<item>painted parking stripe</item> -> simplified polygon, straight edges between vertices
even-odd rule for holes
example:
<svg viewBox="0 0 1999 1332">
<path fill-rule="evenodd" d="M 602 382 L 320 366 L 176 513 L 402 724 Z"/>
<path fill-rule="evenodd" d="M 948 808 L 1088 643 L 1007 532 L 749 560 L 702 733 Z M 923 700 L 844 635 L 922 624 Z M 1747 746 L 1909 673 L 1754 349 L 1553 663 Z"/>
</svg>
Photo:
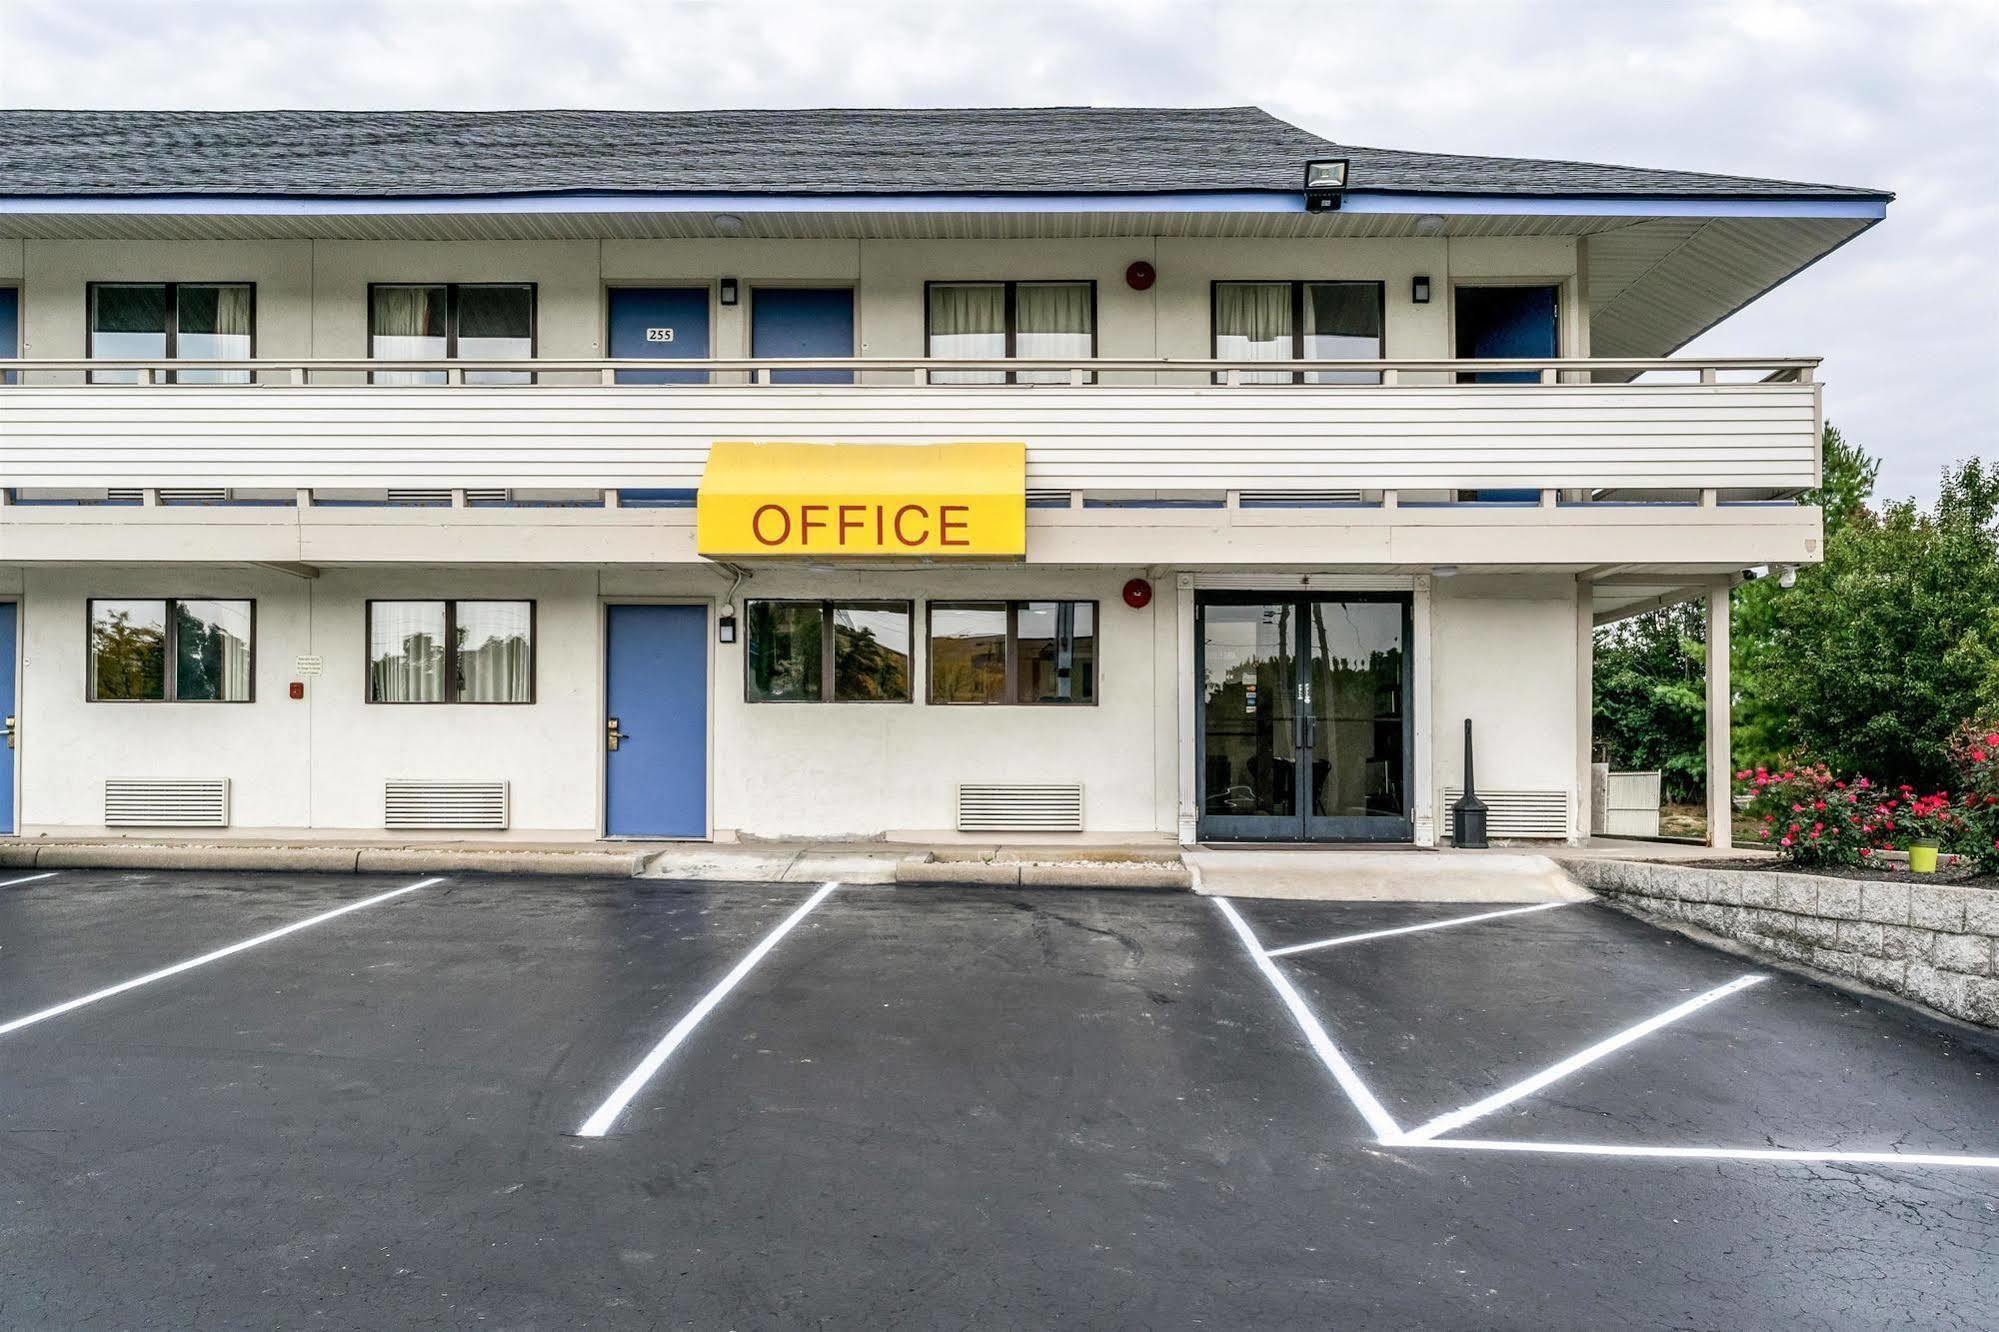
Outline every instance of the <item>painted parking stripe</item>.
<svg viewBox="0 0 1999 1332">
<path fill-rule="evenodd" d="M 1417 1143 L 1432 1139 L 1523 1098 L 1640 1039 L 1719 1000 L 1768 979 L 1767 975 L 1748 974 L 1708 991 L 1591 1046 L 1530 1077 L 1467 1106 L 1435 1118 L 1403 1135 L 1402 1142 Z"/>
<path fill-rule="evenodd" d="M 362 910 L 444 881 L 441 877 L 433 877 L 365 898 L 246 939 L 33 1013 L 0 1024 L 0 1036 L 118 995 L 180 974 L 354 912 Z"/>
<path fill-rule="evenodd" d="M 1398 1139 L 1403 1135 L 1397 1123 L 1368 1088 L 1326 1032 L 1303 999 L 1262 948 L 1253 931 L 1226 897 L 1211 898 L 1235 931 L 1263 975 L 1284 1002 L 1304 1036 L 1376 1136 L 1384 1141 Z"/>
<path fill-rule="evenodd" d="M 1999 1169 L 1999 1156 L 1835 1150 L 1822 1151 L 1752 1148 L 1627 1146 L 1623 1145 L 1439 1138 L 1425 1141 L 1406 1140 L 1385 1145 L 1433 1149 L 1634 1158 L 1816 1162 L 1957 1167 Z"/>
<path fill-rule="evenodd" d="M 55 876 L 56 871 L 50 871 L 10 880 L 0 883 L 0 888 L 8 888 L 39 881 Z"/>
<path fill-rule="evenodd" d="M 1264 955 L 1273 958 L 1395 936 L 1429 931 L 1504 917 L 1548 910 L 1573 904 L 1568 902 L 1551 902 L 1498 910 L 1408 926 L 1371 931 L 1270 949 Z"/>
<path fill-rule="evenodd" d="M 671 1028 L 577 1131 L 577 1136 L 589 1138 L 604 1137 L 625 1107 L 643 1088 L 700 1023 L 790 931 L 841 885 L 837 882 L 826 882 L 747 953 L 734 968 Z"/>
</svg>

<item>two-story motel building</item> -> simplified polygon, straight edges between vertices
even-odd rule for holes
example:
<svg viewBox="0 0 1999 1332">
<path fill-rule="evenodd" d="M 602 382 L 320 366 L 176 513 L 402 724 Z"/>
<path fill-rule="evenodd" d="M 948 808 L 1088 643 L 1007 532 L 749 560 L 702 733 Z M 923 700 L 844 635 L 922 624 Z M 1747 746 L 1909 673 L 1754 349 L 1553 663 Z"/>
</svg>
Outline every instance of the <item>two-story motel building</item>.
<svg viewBox="0 0 1999 1332">
<path fill-rule="evenodd" d="M 1813 358 L 1661 359 L 1881 219 L 1883 192 L 1658 170 L 1345 147 L 1246 108 L 671 113 L 0 113 L 0 649 L 9 738 L 0 767 L 0 831 L 29 837 L 143 830 L 290 836 L 858 837 L 1437 842 L 1472 719 L 1495 835 L 1576 838 L 1589 829 L 1591 629 L 1612 618 L 1693 596 L 1716 608 L 1744 569 L 1817 560 L 1820 397 Z M 1726 710 L 1711 719 L 1711 761 L 1726 764 Z M 1710 661 L 1726 698 L 1725 616 Z"/>
</svg>

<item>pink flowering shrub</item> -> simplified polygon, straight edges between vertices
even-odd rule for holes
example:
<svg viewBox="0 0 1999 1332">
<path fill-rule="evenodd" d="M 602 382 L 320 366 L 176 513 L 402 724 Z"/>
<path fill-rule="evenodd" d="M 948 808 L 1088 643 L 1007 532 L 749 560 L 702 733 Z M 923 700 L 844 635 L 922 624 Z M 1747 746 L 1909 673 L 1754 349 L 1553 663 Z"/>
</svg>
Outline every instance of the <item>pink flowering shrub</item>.
<svg viewBox="0 0 1999 1332">
<path fill-rule="evenodd" d="M 1958 789 L 1953 811 L 1957 826 L 1949 847 L 1971 858 L 1981 873 L 1999 873 L 1999 722 L 1987 721 L 1970 723 L 1959 732 L 1951 751 Z"/>
<path fill-rule="evenodd" d="M 1964 855 L 1983 873 L 1999 873 L 1999 722 L 1980 722 L 1963 727 L 1950 750 L 1958 791 L 1920 792 L 1908 785 L 1885 789 L 1865 777 L 1838 778 L 1823 765 L 1801 764 L 1775 772 L 1760 767 L 1736 773 L 1737 784 L 1749 794 L 1748 812 L 1759 821 L 1759 841 L 1783 858 L 1804 866 L 1859 865 L 1887 850 L 1905 850 L 1918 839 L 1933 839 L 1942 851 Z"/>
<path fill-rule="evenodd" d="M 1802 765 L 1773 773 L 1763 767 L 1736 773 L 1737 781 L 1752 795 L 1747 811 L 1759 820 L 1759 840 L 1786 859 L 1803 866 L 1858 865 L 1889 843 L 1897 824 L 1892 808 L 1884 818 L 1879 794 L 1865 777 L 1851 782 L 1836 778 L 1824 765 Z M 1899 808 L 1900 800 L 1887 802 Z"/>
</svg>

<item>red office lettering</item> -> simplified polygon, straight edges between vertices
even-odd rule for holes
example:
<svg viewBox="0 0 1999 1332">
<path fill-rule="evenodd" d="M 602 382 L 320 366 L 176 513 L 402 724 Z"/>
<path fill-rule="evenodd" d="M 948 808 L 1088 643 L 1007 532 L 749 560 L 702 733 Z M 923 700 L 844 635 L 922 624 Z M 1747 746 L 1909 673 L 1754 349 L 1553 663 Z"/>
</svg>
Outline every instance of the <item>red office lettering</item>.
<svg viewBox="0 0 1999 1332">
<path fill-rule="evenodd" d="M 963 515 L 969 513 L 969 506 L 958 504 L 944 504 L 939 508 L 939 544 L 943 546 L 952 546 L 963 547 L 971 544 L 968 538 L 961 537 L 954 540 L 952 535 L 954 531 L 963 532 L 969 524 L 962 517 L 954 519 L 953 514 Z"/>
<path fill-rule="evenodd" d="M 779 504 L 763 504 L 755 510 L 752 520 L 752 529 L 755 539 L 761 544 L 767 546 L 778 546 L 789 540 L 791 529 L 791 521 L 787 511 Z M 766 537 L 764 530 L 764 519 L 766 514 L 776 514 L 783 524 L 782 529 L 776 537 Z"/>
<path fill-rule="evenodd" d="M 904 531 L 904 518 L 912 512 L 927 520 L 928 511 L 926 507 L 918 504 L 905 504 L 897 510 L 894 520 L 895 535 L 901 544 L 908 547 L 919 547 L 924 544 L 925 537 L 922 533 L 913 538 Z"/>
<path fill-rule="evenodd" d="M 809 545 L 814 527 L 823 528 L 829 525 L 823 518 L 815 522 L 813 515 L 815 511 L 822 514 L 828 512 L 829 506 L 822 504 L 806 504 L 801 506 L 799 523 L 801 544 Z"/>
<path fill-rule="evenodd" d="M 840 504 L 838 508 L 838 544 L 844 547 L 847 543 L 847 534 L 849 530 L 861 531 L 865 525 L 860 515 L 864 512 L 864 506 L 856 504 Z"/>
</svg>

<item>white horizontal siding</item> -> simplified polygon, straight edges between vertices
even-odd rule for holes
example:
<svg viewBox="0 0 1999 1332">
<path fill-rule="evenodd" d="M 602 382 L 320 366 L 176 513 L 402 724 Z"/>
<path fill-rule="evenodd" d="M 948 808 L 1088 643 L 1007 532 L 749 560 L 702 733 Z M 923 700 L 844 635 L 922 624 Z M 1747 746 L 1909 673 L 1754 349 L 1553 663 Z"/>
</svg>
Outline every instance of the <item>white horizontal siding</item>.
<svg viewBox="0 0 1999 1332">
<path fill-rule="evenodd" d="M 1026 444 L 1030 488 L 1266 489 L 1493 487 L 1808 487 L 1816 483 L 1817 388 L 1808 384 L 1366 386 L 1362 387 L 652 387 L 8 387 L 0 391 L 0 481 L 17 486 L 301 487 L 391 483 L 399 487 L 694 487 L 713 440 L 903 443 L 1018 439 Z"/>
</svg>

